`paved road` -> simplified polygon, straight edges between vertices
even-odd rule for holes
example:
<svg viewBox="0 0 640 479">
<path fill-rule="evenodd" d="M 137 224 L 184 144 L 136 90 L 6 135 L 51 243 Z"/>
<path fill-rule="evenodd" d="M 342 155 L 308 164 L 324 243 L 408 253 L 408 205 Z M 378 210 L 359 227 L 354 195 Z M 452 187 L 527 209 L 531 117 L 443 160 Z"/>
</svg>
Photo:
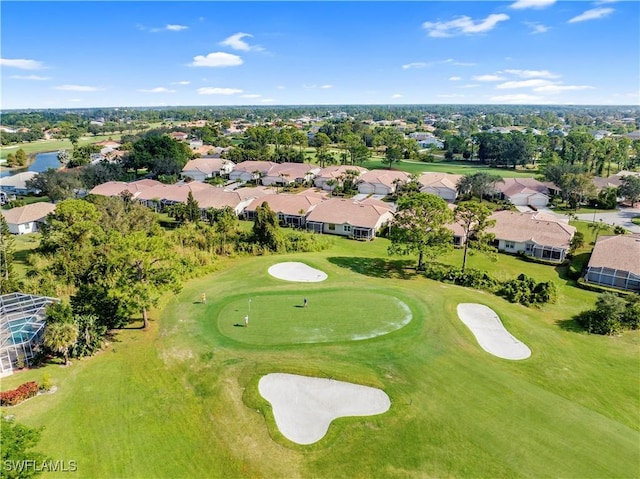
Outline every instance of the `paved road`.
<svg viewBox="0 0 640 479">
<path fill-rule="evenodd" d="M 632 232 L 636 233 L 640 233 L 640 226 L 631 222 L 631 217 L 640 216 L 640 207 L 634 208 L 620 208 L 617 212 L 597 213 L 595 215 L 595 221 L 599 221 L 601 220 L 605 223 L 611 225 L 620 225 Z M 588 214 L 580 214 L 576 215 L 578 219 L 585 221 L 594 221 L 594 216 L 593 212 Z"/>
</svg>

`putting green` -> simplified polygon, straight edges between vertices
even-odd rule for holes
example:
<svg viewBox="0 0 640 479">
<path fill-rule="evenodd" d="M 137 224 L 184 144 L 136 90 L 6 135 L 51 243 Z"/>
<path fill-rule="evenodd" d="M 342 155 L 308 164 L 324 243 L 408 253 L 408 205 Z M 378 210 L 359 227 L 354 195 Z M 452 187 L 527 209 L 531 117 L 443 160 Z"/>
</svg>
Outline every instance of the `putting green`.
<svg viewBox="0 0 640 479">
<path fill-rule="evenodd" d="M 326 290 L 317 292 L 293 294 L 289 291 L 285 293 L 269 293 L 230 298 L 230 301 L 221 307 L 218 317 L 218 327 L 222 334 L 237 341 L 250 344 L 274 345 L 330 342 L 367 339 L 386 334 L 401 328 L 412 319 L 411 310 L 404 302 L 395 297 L 378 291 L 358 290 Z M 244 328 L 244 316 L 249 314 L 249 328 Z M 302 306 L 305 296 L 308 301 L 307 307 Z"/>
</svg>

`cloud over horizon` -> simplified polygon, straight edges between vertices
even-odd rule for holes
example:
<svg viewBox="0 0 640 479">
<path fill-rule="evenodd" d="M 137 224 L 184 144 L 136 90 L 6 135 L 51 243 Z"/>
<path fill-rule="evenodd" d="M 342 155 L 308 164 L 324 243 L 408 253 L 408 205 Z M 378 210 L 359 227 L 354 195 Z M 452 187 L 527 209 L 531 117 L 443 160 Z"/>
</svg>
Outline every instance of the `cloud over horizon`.
<svg viewBox="0 0 640 479">
<path fill-rule="evenodd" d="M 598 19 L 603 18 L 609 15 L 614 12 L 614 8 L 596 8 L 585 11 L 581 14 L 570 19 L 567 23 L 575 23 Z"/>
<path fill-rule="evenodd" d="M 243 62 L 242 58 L 237 55 L 223 52 L 213 52 L 206 55 L 207 56 L 199 55 L 195 56 L 190 66 L 197 67 L 214 67 L 221 68 L 241 65 Z"/>
<path fill-rule="evenodd" d="M 489 31 L 496 27 L 498 23 L 509 19 L 510 17 L 505 14 L 490 14 L 485 19 L 474 21 L 470 16 L 461 16 L 447 22 L 423 22 L 422 27 L 428 31 L 428 36 L 442 38 L 460 35 L 467 35 L 484 33 Z"/>
<path fill-rule="evenodd" d="M 44 64 L 40 61 L 28 59 L 14 59 L 0 58 L 0 66 L 22 69 L 27 70 L 37 70 L 45 68 Z"/>
<path fill-rule="evenodd" d="M 239 32 L 228 37 L 224 40 L 220 42 L 221 45 L 228 46 L 234 50 L 249 51 L 262 51 L 265 49 L 258 45 L 250 45 L 246 42 L 241 39 L 246 38 L 253 38 L 253 35 L 247 33 Z"/>
</svg>

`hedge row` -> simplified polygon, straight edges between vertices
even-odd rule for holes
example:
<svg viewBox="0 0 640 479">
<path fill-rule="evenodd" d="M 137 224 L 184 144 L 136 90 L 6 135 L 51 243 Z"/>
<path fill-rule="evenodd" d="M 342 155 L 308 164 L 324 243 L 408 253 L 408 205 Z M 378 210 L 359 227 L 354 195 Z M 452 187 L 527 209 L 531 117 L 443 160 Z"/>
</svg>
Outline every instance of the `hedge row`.
<svg viewBox="0 0 640 479">
<path fill-rule="evenodd" d="M 38 395 L 39 387 L 36 382 L 32 381 L 23 384 L 12 390 L 0 392 L 0 406 L 14 406 L 25 400 Z"/>
</svg>

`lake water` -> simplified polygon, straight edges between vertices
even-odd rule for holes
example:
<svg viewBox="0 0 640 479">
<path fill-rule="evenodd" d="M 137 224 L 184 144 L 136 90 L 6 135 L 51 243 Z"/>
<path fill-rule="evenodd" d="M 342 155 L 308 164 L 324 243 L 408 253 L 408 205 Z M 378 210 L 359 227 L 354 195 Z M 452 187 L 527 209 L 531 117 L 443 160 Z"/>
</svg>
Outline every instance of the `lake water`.
<svg viewBox="0 0 640 479">
<path fill-rule="evenodd" d="M 39 153 L 35 155 L 35 159 L 28 167 L 21 169 L 10 170 L 1 166 L 0 177 L 15 175 L 15 174 L 27 171 L 42 172 L 50 168 L 58 169 L 60 166 L 57 156 L 57 152 L 50 152 L 46 153 Z"/>
</svg>

